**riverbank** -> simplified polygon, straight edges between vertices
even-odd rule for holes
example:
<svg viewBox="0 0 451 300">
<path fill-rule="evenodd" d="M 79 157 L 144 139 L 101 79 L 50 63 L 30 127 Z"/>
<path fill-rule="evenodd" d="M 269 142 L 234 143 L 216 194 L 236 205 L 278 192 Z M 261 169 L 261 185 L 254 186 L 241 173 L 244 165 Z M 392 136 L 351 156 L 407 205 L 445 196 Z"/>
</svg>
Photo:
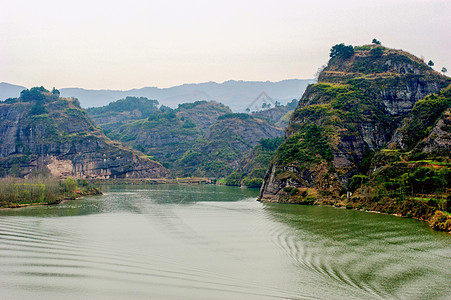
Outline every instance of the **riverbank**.
<svg viewBox="0 0 451 300">
<path fill-rule="evenodd" d="M 444 231 L 451 234 L 451 214 L 438 208 L 435 201 L 425 201 L 413 199 L 391 199 L 385 198 L 378 201 L 372 201 L 366 198 L 360 197 L 345 198 L 340 200 L 322 199 L 316 198 L 311 195 L 307 196 L 307 192 L 304 196 L 300 196 L 297 192 L 293 197 L 282 197 L 276 202 L 288 204 L 309 205 L 329 206 L 332 207 L 350 209 L 373 213 L 379 213 L 420 220 L 428 222 L 431 228 L 438 231 Z M 258 201 L 272 203 L 272 201 L 263 201 L 259 198 Z"/>
<path fill-rule="evenodd" d="M 89 180 L 90 183 L 97 186 L 108 185 L 142 185 L 149 184 L 147 185 L 164 184 L 219 184 L 219 180 L 215 179 L 203 177 L 188 177 L 184 178 L 126 178 L 104 179 L 95 179 Z"/>
<path fill-rule="evenodd" d="M 46 176 L 40 176 L 28 179 L 18 178 L 6 178 L 0 179 L 0 209 L 17 208 L 32 206 L 37 206 L 58 204 L 65 200 L 73 200 L 81 197 L 93 195 L 98 195 L 103 194 L 101 190 L 83 179 L 78 179 L 68 178 L 64 180 L 59 180 L 55 178 Z"/>
</svg>

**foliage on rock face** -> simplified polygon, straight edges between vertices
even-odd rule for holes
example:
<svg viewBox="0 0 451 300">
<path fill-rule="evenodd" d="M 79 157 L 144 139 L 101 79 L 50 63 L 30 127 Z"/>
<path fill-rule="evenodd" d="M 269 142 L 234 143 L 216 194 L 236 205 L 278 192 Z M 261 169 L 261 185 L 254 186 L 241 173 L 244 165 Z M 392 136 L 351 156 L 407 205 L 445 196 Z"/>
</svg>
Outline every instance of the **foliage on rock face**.
<svg viewBox="0 0 451 300">
<path fill-rule="evenodd" d="M 264 177 L 273 157 L 275 154 L 277 149 L 284 140 L 283 136 L 275 138 L 262 139 L 258 142 L 244 159 L 240 163 L 240 167 L 237 171 L 241 173 L 240 183 L 244 186 L 256 188 L 261 186 Z"/>
<path fill-rule="evenodd" d="M 411 149 L 423 138 L 428 135 L 437 119 L 442 115 L 445 110 L 451 107 L 451 85 L 436 94 L 431 95 L 417 102 L 412 110 L 410 119 L 406 120 L 403 126 L 401 127 L 400 132 L 403 136 L 402 142 L 407 146 L 407 149 Z"/>
<path fill-rule="evenodd" d="M 323 133 L 322 128 L 316 125 L 304 125 L 299 131 L 291 136 L 278 148 L 276 156 L 279 163 L 286 164 L 294 162 L 319 162 L 323 159 L 329 162 L 333 157 L 332 150 L 328 143 L 327 138 Z"/>
</svg>

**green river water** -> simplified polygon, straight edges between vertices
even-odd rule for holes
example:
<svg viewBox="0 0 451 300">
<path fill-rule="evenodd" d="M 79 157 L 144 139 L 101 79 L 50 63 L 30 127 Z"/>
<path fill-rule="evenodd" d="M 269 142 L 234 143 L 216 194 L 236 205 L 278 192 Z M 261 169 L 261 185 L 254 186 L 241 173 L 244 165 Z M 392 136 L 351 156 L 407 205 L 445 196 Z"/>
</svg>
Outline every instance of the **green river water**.
<svg viewBox="0 0 451 300">
<path fill-rule="evenodd" d="M 155 185 L 151 186 L 121 186 L 105 187 L 103 196 L 90 197 L 53 206 L 44 206 L 0 211 L 0 299 L 451 299 L 451 235 L 433 231 L 423 222 L 393 216 L 327 207 L 258 203 L 256 199 L 259 191 L 232 187 L 203 185 Z"/>
</svg>

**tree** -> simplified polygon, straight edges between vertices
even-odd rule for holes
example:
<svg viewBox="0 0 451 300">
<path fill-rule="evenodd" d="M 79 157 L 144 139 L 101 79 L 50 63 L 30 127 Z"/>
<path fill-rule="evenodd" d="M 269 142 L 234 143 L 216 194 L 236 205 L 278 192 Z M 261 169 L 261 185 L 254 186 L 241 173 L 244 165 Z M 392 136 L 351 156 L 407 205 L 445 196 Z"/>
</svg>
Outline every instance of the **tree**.
<svg viewBox="0 0 451 300">
<path fill-rule="evenodd" d="M 60 95 L 60 91 L 54 87 L 53 86 L 52 92 L 51 90 L 52 94 L 59 96 Z"/>
<path fill-rule="evenodd" d="M 373 57 L 378 58 L 382 56 L 383 55 L 383 51 L 381 47 L 376 47 L 372 49 L 371 50 L 370 52 Z"/>
<path fill-rule="evenodd" d="M 37 101 L 35 105 L 31 108 L 31 115 L 39 115 L 48 113 L 48 111 L 42 103 L 42 101 Z"/>
<path fill-rule="evenodd" d="M 75 192 L 76 188 L 77 188 L 77 184 L 74 178 L 68 177 L 64 182 L 65 187 L 64 187 L 66 192 L 70 193 Z"/>
<path fill-rule="evenodd" d="M 445 67 L 444 66 L 441 70 L 442 73 L 446 73 L 447 72 L 447 68 Z"/>
<path fill-rule="evenodd" d="M 47 92 L 49 91 L 42 86 L 40 87 L 34 87 L 29 90 L 27 89 L 21 91 L 20 96 L 21 100 L 26 102 L 33 101 L 41 101 L 45 100 L 45 95 L 42 93 Z"/>
<path fill-rule="evenodd" d="M 343 43 L 339 44 L 338 44 L 332 47 L 330 51 L 330 56 L 333 60 L 333 58 L 338 58 L 347 59 L 351 57 L 354 53 L 354 49 L 352 45 L 349 45 L 347 46 Z"/>
<path fill-rule="evenodd" d="M 236 172 L 232 172 L 226 179 L 226 185 L 231 186 L 240 186 L 241 184 L 241 179 L 242 175 Z"/>
<path fill-rule="evenodd" d="M 377 45 L 381 45 L 381 42 L 374 38 L 373 37 L 372 43 Z"/>
<path fill-rule="evenodd" d="M 433 65 L 434 67 L 434 64 L 432 60 L 429 60 L 428 65 L 432 67 Z"/>
</svg>

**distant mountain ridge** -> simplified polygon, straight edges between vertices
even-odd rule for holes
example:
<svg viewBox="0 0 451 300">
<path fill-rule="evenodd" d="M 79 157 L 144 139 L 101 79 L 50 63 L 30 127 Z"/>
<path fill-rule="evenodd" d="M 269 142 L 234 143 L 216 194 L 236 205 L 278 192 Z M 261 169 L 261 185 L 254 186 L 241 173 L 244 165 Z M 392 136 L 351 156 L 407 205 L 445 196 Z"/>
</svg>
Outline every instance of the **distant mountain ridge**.
<svg viewBox="0 0 451 300">
<path fill-rule="evenodd" d="M 236 81 L 232 80 L 221 83 L 209 82 L 194 84 L 185 84 L 168 88 L 147 87 L 122 91 L 120 90 L 92 90 L 80 88 L 59 88 L 60 92 L 63 97 L 74 97 L 78 99 L 83 108 L 104 106 L 113 101 L 124 98 L 128 96 L 141 97 L 158 100 L 160 104 L 176 108 L 178 104 L 183 103 L 201 100 L 213 100 L 224 104 L 230 107 L 234 112 L 244 112 L 247 107 L 263 92 L 269 95 L 274 101 L 278 101 L 283 104 L 288 102 L 295 98 L 298 99 L 308 85 L 316 81 L 312 79 L 290 79 L 277 82 L 264 81 Z M 25 89 L 25 87 L 4 83 L 0 83 L 0 101 L 8 98 L 17 97 L 21 90 Z"/>
<path fill-rule="evenodd" d="M 0 101 L 10 98 L 14 98 L 18 97 L 21 91 L 27 88 L 22 86 L 7 83 L 5 82 L 1 82 L 0 85 Z"/>
</svg>

